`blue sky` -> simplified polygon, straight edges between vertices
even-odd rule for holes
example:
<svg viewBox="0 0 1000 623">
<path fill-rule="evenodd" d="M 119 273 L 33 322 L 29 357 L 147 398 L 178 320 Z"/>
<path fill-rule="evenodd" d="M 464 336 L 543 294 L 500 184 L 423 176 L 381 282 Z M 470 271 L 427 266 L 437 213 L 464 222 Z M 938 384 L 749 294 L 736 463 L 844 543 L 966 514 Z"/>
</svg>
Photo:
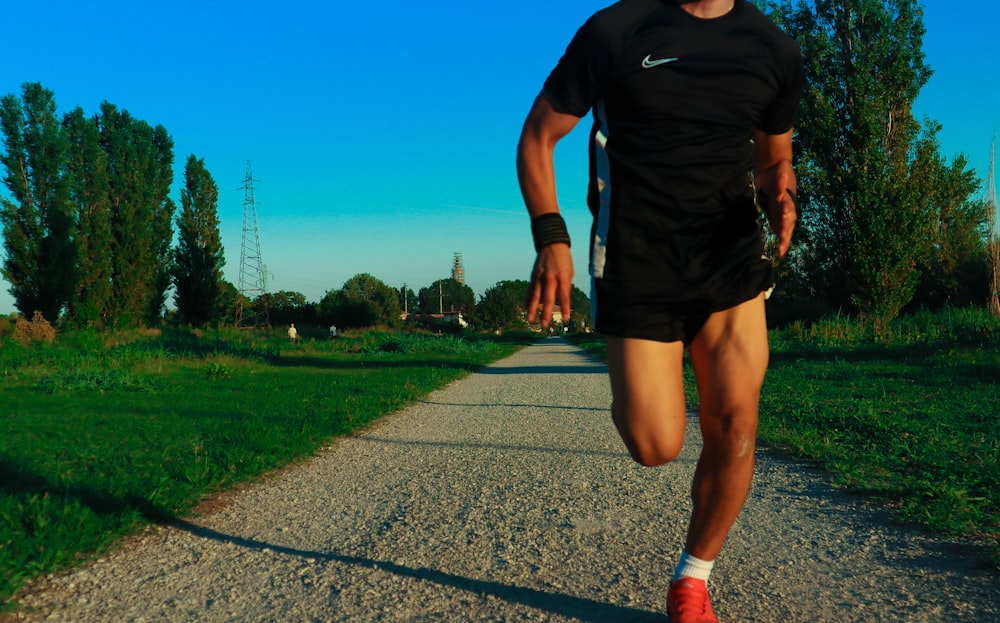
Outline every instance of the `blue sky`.
<svg viewBox="0 0 1000 623">
<path fill-rule="evenodd" d="M 55 93 L 61 114 L 79 106 L 92 115 L 104 99 L 148 122 L 165 126 L 175 140 L 175 200 L 188 154 L 203 158 L 220 188 L 221 231 L 227 255 L 226 279 L 238 282 L 246 163 L 252 162 L 262 258 L 269 274 L 269 290 L 297 290 L 313 302 L 357 273 L 368 272 L 392 286 L 416 290 L 449 275 L 454 253 L 462 252 L 467 283 L 478 296 L 501 279 L 527 278 L 535 254 L 514 171 L 515 144 L 528 107 L 578 26 L 607 0 L 463 0 L 356 2 L 259 1 L 89 2 L 53 0 L 5 6 L 0 94 L 19 93 L 23 82 L 38 81 Z M 958 11 L 946 0 L 925 0 L 925 54 L 935 73 L 915 104 L 916 112 L 944 124 L 939 136 L 946 157 L 964 152 L 985 181 L 991 140 L 1000 127 L 1000 82 L 995 75 L 1000 2 L 974 0 Z M 576 283 L 587 292 L 586 123 L 582 123 L 557 150 L 559 197 L 575 243 Z M 0 280 L 0 314 L 14 311 L 7 283 Z"/>
</svg>

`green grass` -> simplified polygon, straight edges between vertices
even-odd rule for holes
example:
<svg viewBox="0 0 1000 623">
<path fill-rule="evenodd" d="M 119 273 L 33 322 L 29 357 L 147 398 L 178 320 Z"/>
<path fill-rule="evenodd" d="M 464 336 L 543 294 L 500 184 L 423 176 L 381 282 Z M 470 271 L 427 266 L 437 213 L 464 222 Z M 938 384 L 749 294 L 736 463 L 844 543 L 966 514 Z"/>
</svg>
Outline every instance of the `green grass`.
<svg viewBox="0 0 1000 623">
<path fill-rule="evenodd" d="M 1000 321 L 979 310 L 955 310 L 900 319 L 877 331 L 869 323 L 838 317 L 810 325 L 798 324 L 771 332 L 771 361 L 762 394 L 759 436 L 762 443 L 828 469 L 836 485 L 880 498 L 896 510 L 900 520 L 917 523 L 944 534 L 977 538 L 994 554 L 995 564 L 1000 568 L 1000 325 Z M 603 344 L 592 338 L 580 344 L 603 358 Z M 686 380 L 689 403 L 696 404 L 693 377 L 688 366 Z"/>
<path fill-rule="evenodd" d="M 200 335 L 174 330 L 160 335 L 78 333 L 65 336 L 52 345 L 37 343 L 26 348 L 10 341 L 0 343 L 0 602 L 8 602 L 27 578 L 75 565 L 111 548 L 118 538 L 152 522 L 164 522 L 192 510 L 205 495 L 251 479 L 311 453 L 333 437 L 354 431 L 487 363 L 512 353 L 524 343 L 416 334 L 369 333 L 292 345 L 277 332 L 268 336 L 233 331 Z"/>
</svg>

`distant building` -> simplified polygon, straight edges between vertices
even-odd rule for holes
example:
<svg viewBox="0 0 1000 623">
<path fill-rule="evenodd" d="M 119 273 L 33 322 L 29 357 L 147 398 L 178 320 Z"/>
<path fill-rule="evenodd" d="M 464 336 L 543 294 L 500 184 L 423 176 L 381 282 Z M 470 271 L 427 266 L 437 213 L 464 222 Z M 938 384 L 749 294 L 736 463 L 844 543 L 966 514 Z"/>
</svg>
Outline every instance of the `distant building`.
<svg viewBox="0 0 1000 623">
<path fill-rule="evenodd" d="M 452 278 L 460 284 L 465 285 L 465 277 L 464 268 L 462 262 L 462 252 L 456 252 L 454 258 L 454 262 L 452 270 Z"/>
</svg>

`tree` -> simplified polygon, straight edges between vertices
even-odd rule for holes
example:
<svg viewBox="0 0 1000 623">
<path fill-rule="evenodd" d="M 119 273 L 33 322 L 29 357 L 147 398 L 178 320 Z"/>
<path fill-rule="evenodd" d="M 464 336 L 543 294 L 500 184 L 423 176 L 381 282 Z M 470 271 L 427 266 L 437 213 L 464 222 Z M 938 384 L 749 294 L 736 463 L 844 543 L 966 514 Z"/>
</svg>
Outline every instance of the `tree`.
<svg viewBox="0 0 1000 623">
<path fill-rule="evenodd" d="M 319 318 L 325 323 L 330 323 L 349 328 L 380 326 L 395 328 L 401 324 L 401 310 L 399 304 L 399 293 L 393 288 L 369 274 L 363 273 L 354 276 L 346 281 L 340 290 L 327 292 L 318 307 Z"/>
<path fill-rule="evenodd" d="M 39 83 L 25 83 L 22 87 L 22 100 L 11 94 L 0 99 L 0 129 L 3 133 L 4 152 L 0 159 L 6 170 L 4 181 L 13 199 L 0 198 L 0 210 L 6 255 L 1 272 L 11 285 L 10 292 L 19 311 L 27 317 L 38 311 L 49 321 L 54 322 L 75 293 L 77 276 L 73 210 L 69 181 L 65 173 L 68 144 L 57 116 L 54 94 Z"/>
<path fill-rule="evenodd" d="M 799 0 L 793 8 L 791 0 L 771 4 L 786 30 L 798 40 L 805 60 L 807 87 L 804 94 L 797 142 L 802 239 L 798 251 L 806 255 L 800 263 L 820 292 L 827 295 L 834 306 L 852 308 L 883 323 L 893 317 L 912 298 L 931 246 L 939 207 L 934 202 L 934 179 L 922 177 L 937 157 L 936 125 L 929 122 L 925 128 L 914 119 L 911 106 L 932 72 L 924 62 L 922 10 L 916 0 Z"/>
<path fill-rule="evenodd" d="M 292 291 L 280 291 L 273 293 L 267 293 L 263 295 L 265 297 L 270 320 L 273 324 L 280 325 L 311 322 L 315 320 L 315 313 L 313 307 L 308 304 L 304 294 Z"/>
<path fill-rule="evenodd" d="M 100 132 L 102 147 L 107 155 L 108 174 L 112 229 L 111 250 L 113 295 L 109 314 L 113 324 L 121 326 L 135 326 L 144 322 L 151 323 L 157 321 L 169 282 L 170 250 L 174 205 L 167 195 L 172 181 L 173 141 L 162 126 L 153 127 L 105 101 L 96 120 Z"/>
<path fill-rule="evenodd" d="M 417 297 L 420 312 L 428 314 L 467 309 L 471 310 L 475 305 L 475 295 L 472 289 L 452 278 L 438 279 L 428 287 L 419 289 Z"/>
<path fill-rule="evenodd" d="M 173 254 L 172 272 L 175 289 L 174 299 L 182 322 L 198 326 L 203 326 L 216 319 L 223 281 L 222 269 L 225 263 L 224 250 L 219 230 L 218 205 L 218 188 L 203 161 L 193 154 L 188 157 L 185 169 L 185 185 L 181 192 L 181 211 L 177 218 L 178 242 Z"/>
<path fill-rule="evenodd" d="M 149 172 L 152 189 L 150 200 L 151 214 L 153 273 L 145 320 L 147 324 L 155 324 L 161 320 L 168 290 L 172 282 L 170 268 L 172 256 L 173 223 L 176 206 L 169 196 L 171 186 L 173 182 L 173 140 L 162 125 L 158 125 L 153 128 L 153 158 Z"/>
<path fill-rule="evenodd" d="M 85 116 L 82 108 L 77 108 L 64 117 L 63 125 L 69 144 L 67 167 L 70 183 L 70 191 L 75 213 L 79 276 L 74 294 L 69 303 L 67 316 L 70 322 L 79 326 L 92 326 L 101 327 L 107 324 L 112 294 L 112 259 L 110 253 L 112 237 L 111 212 L 107 171 L 107 157 L 100 144 L 100 137 L 96 123 Z"/>
<path fill-rule="evenodd" d="M 927 170 L 915 171 L 916 176 L 932 181 L 928 195 L 934 217 L 933 230 L 927 254 L 917 266 L 921 276 L 911 306 L 935 310 L 948 305 L 959 306 L 985 303 L 985 291 L 982 285 L 987 280 L 986 244 L 981 234 L 985 227 L 986 204 L 984 200 L 972 198 L 981 190 L 981 181 L 969 167 L 967 159 L 963 155 L 956 156 L 949 165 L 940 155 L 936 151 L 925 159 Z"/>
<path fill-rule="evenodd" d="M 217 304 L 214 317 L 222 319 L 230 319 L 235 317 L 237 303 L 241 295 L 235 285 L 228 281 L 223 281 L 221 285 L 221 292 Z"/>
<path fill-rule="evenodd" d="M 987 196 L 984 206 L 984 212 L 986 224 L 986 260 L 988 271 L 987 306 L 993 316 L 1000 316 L 1000 237 L 998 237 L 998 224 L 997 198 L 995 184 L 995 152 L 996 140 L 994 139 L 991 149 L 989 167 L 987 189 Z"/>
<path fill-rule="evenodd" d="M 573 327 L 579 329 L 585 327 L 592 327 L 591 311 L 589 298 L 580 288 L 573 286 L 571 292 L 570 300 L 572 308 L 571 311 L 571 317 L 568 323 Z"/>
<path fill-rule="evenodd" d="M 366 301 L 351 300 L 340 290 L 329 290 L 323 297 L 317 307 L 317 313 L 321 321 L 325 324 L 332 324 L 342 328 L 354 328 L 371 327 L 377 325 L 377 314 L 373 305 Z"/>
<path fill-rule="evenodd" d="M 526 327 L 525 314 L 523 307 L 523 302 L 529 286 L 528 282 L 524 280 L 505 280 L 498 283 L 485 291 L 477 306 L 476 318 L 480 327 L 498 332 L 514 329 L 522 329 Z"/>
</svg>

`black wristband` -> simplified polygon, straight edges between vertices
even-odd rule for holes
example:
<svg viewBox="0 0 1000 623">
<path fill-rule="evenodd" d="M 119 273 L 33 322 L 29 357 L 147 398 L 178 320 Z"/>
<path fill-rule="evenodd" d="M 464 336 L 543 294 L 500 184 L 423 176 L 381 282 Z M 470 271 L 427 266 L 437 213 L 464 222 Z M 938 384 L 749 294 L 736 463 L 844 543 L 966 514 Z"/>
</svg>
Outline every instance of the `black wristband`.
<svg viewBox="0 0 1000 623">
<path fill-rule="evenodd" d="M 537 253 L 543 248 L 554 243 L 565 243 L 570 246 L 570 239 L 566 225 L 564 220 L 559 213 L 552 212 L 540 215 L 532 219 L 531 223 L 532 233 L 536 250 Z"/>
</svg>

